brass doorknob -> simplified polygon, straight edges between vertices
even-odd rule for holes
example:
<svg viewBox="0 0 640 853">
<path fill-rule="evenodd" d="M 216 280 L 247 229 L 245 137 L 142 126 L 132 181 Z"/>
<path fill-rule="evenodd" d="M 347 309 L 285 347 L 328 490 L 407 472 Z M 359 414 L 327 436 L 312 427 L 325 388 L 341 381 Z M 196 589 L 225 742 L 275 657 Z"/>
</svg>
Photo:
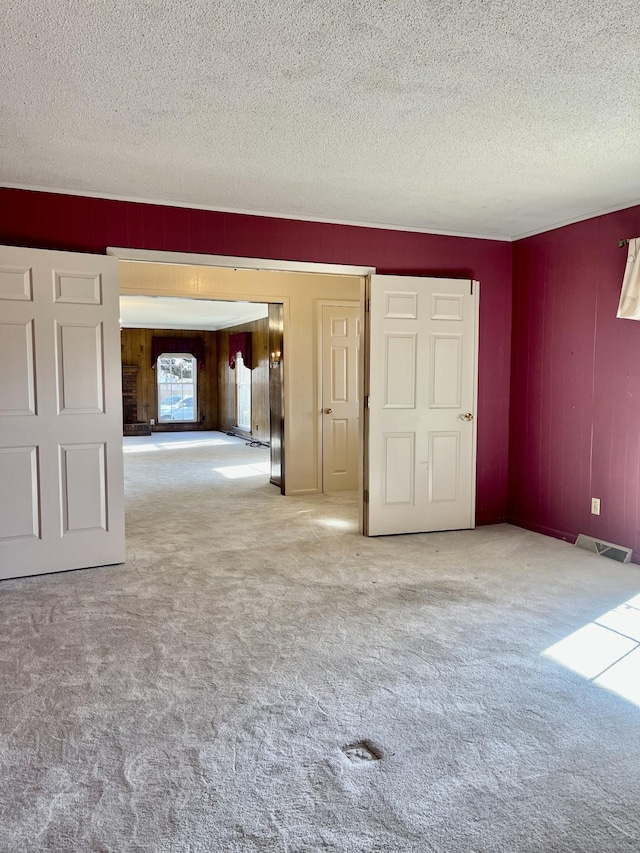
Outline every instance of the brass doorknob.
<svg viewBox="0 0 640 853">
<path fill-rule="evenodd" d="M 474 417 L 472 413 L 465 413 L 467 414 L 462 414 L 459 416 L 461 420 L 468 421 L 472 421 Z"/>
<path fill-rule="evenodd" d="M 332 412 L 332 408 L 328 407 L 327 406 L 324 410 L 324 413 L 327 414 L 331 414 Z"/>
</svg>

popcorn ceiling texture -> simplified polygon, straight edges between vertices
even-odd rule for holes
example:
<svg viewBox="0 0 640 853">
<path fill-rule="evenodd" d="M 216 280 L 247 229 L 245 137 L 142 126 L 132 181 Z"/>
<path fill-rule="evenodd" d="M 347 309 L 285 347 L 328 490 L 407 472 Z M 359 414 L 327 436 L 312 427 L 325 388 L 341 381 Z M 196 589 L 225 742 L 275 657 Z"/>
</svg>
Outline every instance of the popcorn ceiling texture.
<svg viewBox="0 0 640 853">
<path fill-rule="evenodd" d="M 533 533 L 503 525 L 462 532 L 367 539 L 355 534 L 356 507 L 352 493 L 284 498 L 263 477 L 226 479 L 220 468 L 236 475 L 266 460 L 266 452 L 219 434 L 199 434 L 194 444 L 185 436 L 128 439 L 126 456 L 128 561 L 123 565 L 0 583 L 0 850 L 4 853 L 552 853 L 638 853 L 640 824 L 638 808 L 640 709 L 541 656 L 542 650 L 639 592 L 638 567 L 623 566 Z M 362 761 L 365 747 L 380 759 Z"/>
<path fill-rule="evenodd" d="M 0 125 L 1 181 L 24 185 L 97 192 L 234 209 L 408 226 L 509 238 L 640 198 L 638 143 L 640 136 L 640 18 L 635 0 L 536 0 L 433 0 L 326 0 L 322 2 L 231 0 L 85 2 L 81 0 L 25 0 L 5 6 L 0 18 L 3 52 L 0 74 L 3 107 Z"/>
</svg>

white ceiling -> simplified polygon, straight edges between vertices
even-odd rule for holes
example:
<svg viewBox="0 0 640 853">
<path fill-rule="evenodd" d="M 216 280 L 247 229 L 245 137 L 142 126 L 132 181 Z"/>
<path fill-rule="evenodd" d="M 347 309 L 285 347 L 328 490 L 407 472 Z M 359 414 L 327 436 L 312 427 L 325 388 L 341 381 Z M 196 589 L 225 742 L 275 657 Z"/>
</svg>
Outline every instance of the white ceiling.
<svg viewBox="0 0 640 853">
<path fill-rule="evenodd" d="M 640 17 L 636 0 L 274 0 L 170 0 L 88 3 L 84 0 L 27 0 L 7 5 L 2 20 L 0 155 L 2 183 L 296 216 L 510 238 L 640 200 Z"/>
<path fill-rule="evenodd" d="M 135 296 L 120 296 L 120 326 L 126 328 L 209 330 L 213 331 L 268 317 L 268 304 L 241 302 L 230 302 L 183 298 Z"/>
</svg>

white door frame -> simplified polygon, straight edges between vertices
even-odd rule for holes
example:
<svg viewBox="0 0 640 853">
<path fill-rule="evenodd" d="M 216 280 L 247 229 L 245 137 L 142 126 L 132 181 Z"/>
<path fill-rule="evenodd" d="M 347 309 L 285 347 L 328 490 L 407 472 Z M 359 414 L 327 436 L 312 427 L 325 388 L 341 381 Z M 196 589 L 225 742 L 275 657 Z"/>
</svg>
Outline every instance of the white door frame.
<svg viewBox="0 0 640 853">
<path fill-rule="evenodd" d="M 117 247 L 107 247 L 106 254 L 115 256 L 120 260 L 152 263 L 197 266 L 209 266 L 238 269 L 330 274 L 356 276 L 365 276 L 376 273 L 376 267 L 295 261 L 263 259 L 244 257 L 149 250 Z"/>
<path fill-rule="evenodd" d="M 361 362 L 364 339 L 363 331 L 364 327 L 364 298 L 358 300 L 317 298 L 315 302 L 315 311 L 317 320 L 315 332 L 316 336 L 317 371 L 318 399 L 317 405 L 318 455 L 318 481 L 321 485 L 320 492 L 324 492 L 323 469 L 323 390 L 322 386 L 323 376 L 323 306 L 344 307 L 360 307 L 361 346 L 358 367 L 360 408 L 363 404 L 364 379 Z M 363 437 L 362 428 L 362 410 L 359 419 L 359 457 L 361 455 Z M 360 489 L 363 489 L 361 465 L 359 465 L 359 479 Z"/>
</svg>

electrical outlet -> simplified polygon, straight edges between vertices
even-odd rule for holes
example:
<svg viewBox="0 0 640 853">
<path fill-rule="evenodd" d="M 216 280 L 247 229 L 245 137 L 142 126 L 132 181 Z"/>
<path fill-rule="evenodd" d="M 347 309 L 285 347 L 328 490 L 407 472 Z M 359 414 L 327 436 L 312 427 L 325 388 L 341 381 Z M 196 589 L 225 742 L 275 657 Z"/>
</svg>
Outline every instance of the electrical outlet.
<svg viewBox="0 0 640 853">
<path fill-rule="evenodd" d="M 600 498 L 591 498 L 591 514 L 600 515 Z"/>
</svg>

